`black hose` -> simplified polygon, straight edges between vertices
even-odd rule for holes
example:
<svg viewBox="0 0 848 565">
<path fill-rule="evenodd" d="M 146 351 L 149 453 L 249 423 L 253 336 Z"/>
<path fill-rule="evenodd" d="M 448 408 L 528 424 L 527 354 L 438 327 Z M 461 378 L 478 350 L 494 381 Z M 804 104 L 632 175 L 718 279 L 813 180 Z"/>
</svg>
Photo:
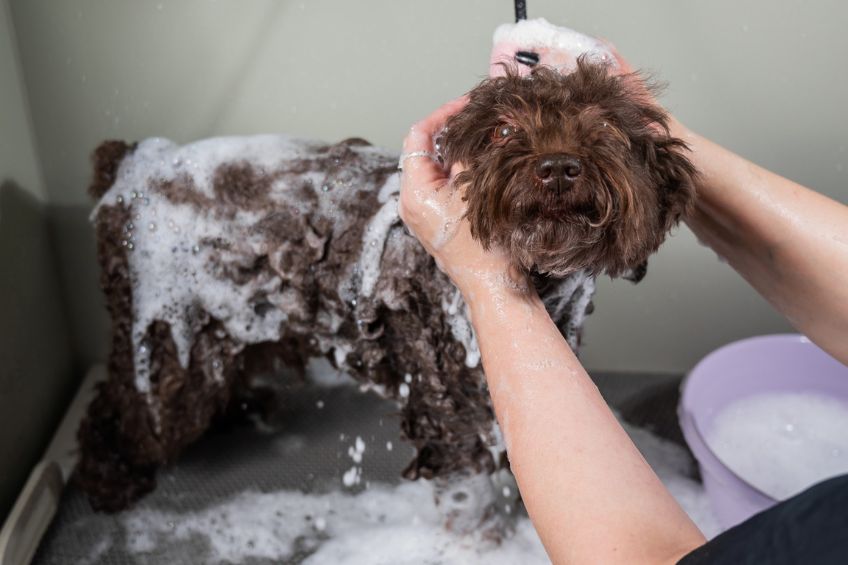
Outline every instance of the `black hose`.
<svg viewBox="0 0 848 565">
<path fill-rule="evenodd" d="M 527 4 L 526 0 L 515 0 L 515 14 L 516 22 L 527 19 Z"/>
</svg>

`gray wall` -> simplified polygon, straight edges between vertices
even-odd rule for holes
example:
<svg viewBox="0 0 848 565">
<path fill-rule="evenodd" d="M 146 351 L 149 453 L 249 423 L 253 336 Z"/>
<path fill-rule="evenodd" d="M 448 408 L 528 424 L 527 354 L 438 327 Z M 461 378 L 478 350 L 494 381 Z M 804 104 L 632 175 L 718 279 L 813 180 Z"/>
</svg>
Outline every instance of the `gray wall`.
<svg viewBox="0 0 848 565">
<path fill-rule="evenodd" d="M 510 0 L 346 1 L 265 1 L 11 0 L 47 191 L 55 213 L 62 267 L 75 344 L 85 362 L 102 358 L 106 352 L 105 321 L 98 292 L 90 232 L 85 223 L 89 152 L 103 137 L 138 139 L 155 135 L 186 141 L 205 136 L 280 131 L 332 141 L 357 134 L 387 147 L 397 147 L 408 125 L 446 100 L 470 88 L 485 73 L 492 29 L 513 16 Z M 848 59 L 848 3 L 833 0 L 816 2 L 644 0 L 640 2 L 531 0 L 530 14 L 612 39 L 634 65 L 650 69 L 671 85 L 663 102 L 688 125 L 762 165 L 843 201 L 848 200 L 848 81 L 845 70 Z M 740 278 L 682 228 L 653 261 L 643 284 L 602 281 L 588 329 L 584 359 L 590 369 L 683 371 L 716 345 L 748 335 L 790 329 Z"/>
<path fill-rule="evenodd" d="M 75 382 L 70 349 L 46 208 L 44 203 L 45 189 L 39 170 L 25 95 L 18 68 L 13 32 L 5 0 L 0 0 L 0 524 L 32 466 L 37 462 L 54 429 Z"/>
</svg>

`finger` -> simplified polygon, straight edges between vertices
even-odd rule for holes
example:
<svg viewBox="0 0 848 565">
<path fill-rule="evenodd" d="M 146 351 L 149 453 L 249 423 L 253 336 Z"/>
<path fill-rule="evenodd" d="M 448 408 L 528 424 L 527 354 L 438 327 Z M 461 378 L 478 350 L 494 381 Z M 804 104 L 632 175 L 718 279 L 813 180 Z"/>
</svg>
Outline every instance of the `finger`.
<svg viewBox="0 0 848 565">
<path fill-rule="evenodd" d="M 424 119 L 413 125 L 404 141 L 403 148 L 403 153 L 409 153 L 417 151 L 432 151 L 432 139 L 435 134 L 439 132 L 449 117 L 457 112 L 468 103 L 468 94 L 444 104 Z"/>
<path fill-rule="evenodd" d="M 423 185 L 435 185 L 443 182 L 447 176 L 440 164 L 435 161 L 435 153 L 433 145 L 433 138 L 443 127 L 448 118 L 467 104 L 468 99 L 466 95 L 443 105 L 423 120 L 413 125 L 404 141 L 401 166 L 403 170 L 401 177 L 401 190 L 413 183 L 419 187 Z"/>
<path fill-rule="evenodd" d="M 612 54 L 614 58 L 614 61 L 617 66 L 616 70 L 618 74 L 629 74 L 633 72 L 633 69 L 629 63 L 619 52 L 613 43 L 605 38 L 599 38 L 598 39 Z"/>
</svg>

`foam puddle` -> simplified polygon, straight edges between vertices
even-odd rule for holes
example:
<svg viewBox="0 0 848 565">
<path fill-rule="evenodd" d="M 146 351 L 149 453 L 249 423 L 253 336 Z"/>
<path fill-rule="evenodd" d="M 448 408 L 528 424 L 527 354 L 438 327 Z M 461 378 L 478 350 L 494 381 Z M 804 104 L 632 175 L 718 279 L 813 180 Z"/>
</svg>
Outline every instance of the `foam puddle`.
<svg viewBox="0 0 848 565">
<path fill-rule="evenodd" d="M 778 500 L 786 499 L 827 478 L 848 473 L 848 404 L 832 398 L 813 393 L 793 393 L 782 392 L 756 395 L 741 399 L 727 406 L 716 417 L 707 435 L 707 443 L 721 461 L 743 479 Z"/>
<path fill-rule="evenodd" d="M 252 558 L 311 565 L 326 564 L 409 564 L 436 563 L 474 565 L 543 564 L 549 561 L 530 521 L 524 516 L 517 518 L 515 533 L 498 546 L 474 536 L 460 536 L 447 531 L 442 527 L 442 517 L 435 504 L 433 485 L 423 480 L 392 485 L 372 483 L 358 495 L 342 489 L 321 493 L 304 493 L 292 490 L 263 493 L 248 491 L 196 512 L 183 513 L 141 508 L 125 513 L 121 519 L 126 535 L 127 550 L 141 559 L 155 557 L 156 561 L 168 562 L 170 556 L 179 555 L 188 541 L 203 548 L 195 557 L 197 563 L 241 563 Z M 675 497 L 709 538 L 719 531 L 700 484 L 691 479 L 692 463 L 683 448 L 657 437 L 645 430 L 625 425 L 640 450 Z M 363 449 L 355 442 L 352 454 L 361 455 Z"/>
<path fill-rule="evenodd" d="M 482 564 L 545 562 L 545 553 L 528 520 L 523 520 L 516 533 L 503 547 L 478 550 L 482 543 L 471 538 L 454 536 L 440 526 L 440 516 L 433 500 L 433 486 L 427 482 L 419 481 L 392 486 L 376 484 L 357 496 L 338 491 L 319 495 L 288 491 L 266 493 L 246 492 L 224 503 L 193 514 L 179 515 L 148 510 L 132 512 L 125 520 L 130 553 L 150 552 L 200 536 L 207 540 L 207 554 L 197 558 L 204 563 L 239 563 L 248 558 L 290 560 L 307 564 L 417 564 L 431 562 Z"/>
</svg>

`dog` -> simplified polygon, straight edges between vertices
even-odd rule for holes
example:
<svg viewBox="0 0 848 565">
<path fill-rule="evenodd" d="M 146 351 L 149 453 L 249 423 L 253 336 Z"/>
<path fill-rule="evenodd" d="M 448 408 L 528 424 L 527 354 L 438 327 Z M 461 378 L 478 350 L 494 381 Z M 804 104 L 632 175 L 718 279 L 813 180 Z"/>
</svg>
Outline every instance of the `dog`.
<svg viewBox="0 0 848 565">
<path fill-rule="evenodd" d="M 125 508 L 155 487 L 156 469 L 172 461 L 219 418 L 261 398 L 256 375 L 296 380 L 319 358 L 400 405 L 402 435 L 417 451 L 404 477 L 434 479 L 447 524 L 456 529 L 473 529 L 492 519 L 495 494 L 488 477 L 509 464 L 492 409 L 474 336 L 461 295 L 397 218 L 398 156 L 355 138 L 332 145 L 277 136 L 209 139 L 182 147 L 161 138 L 137 143 L 105 142 L 95 151 L 91 195 L 99 201 L 94 212 L 102 287 L 113 323 L 108 380 L 101 384 L 79 431 L 81 454 L 74 476 L 96 510 L 115 511 Z M 646 262 L 673 226 L 691 209 L 697 172 L 686 157 L 685 143 L 669 135 L 666 114 L 645 96 L 636 77 L 613 75 L 608 66 L 583 60 L 567 75 L 540 66 L 525 77 L 513 72 L 487 80 L 471 91 L 468 105 L 449 120 L 439 142 L 445 167 L 465 166 L 453 181 L 464 192 L 472 234 L 486 247 L 500 246 L 536 287 L 550 315 L 572 347 L 579 348 L 583 321 L 591 311 L 595 277 L 602 274 L 640 279 Z"/>
<path fill-rule="evenodd" d="M 693 209 L 697 171 L 687 157 L 686 143 L 669 135 L 667 114 L 651 100 L 647 84 L 636 75 L 614 75 L 609 65 L 591 63 L 583 55 L 572 73 L 563 74 L 547 66 L 536 67 L 526 77 L 507 66 L 505 75 L 488 79 L 471 91 L 468 106 L 449 119 L 439 145 L 445 147 L 443 158 L 447 167 L 459 162 L 468 167 L 453 180 L 464 192 L 472 235 L 487 248 L 497 246 L 505 249 L 515 265 L 526 271 L 560 279 L 579 270 L 616 277 L 627 274 L 632 278 L 644 272 L 648 256 L 656 251 L 671 228 Z"/>
</svg>

